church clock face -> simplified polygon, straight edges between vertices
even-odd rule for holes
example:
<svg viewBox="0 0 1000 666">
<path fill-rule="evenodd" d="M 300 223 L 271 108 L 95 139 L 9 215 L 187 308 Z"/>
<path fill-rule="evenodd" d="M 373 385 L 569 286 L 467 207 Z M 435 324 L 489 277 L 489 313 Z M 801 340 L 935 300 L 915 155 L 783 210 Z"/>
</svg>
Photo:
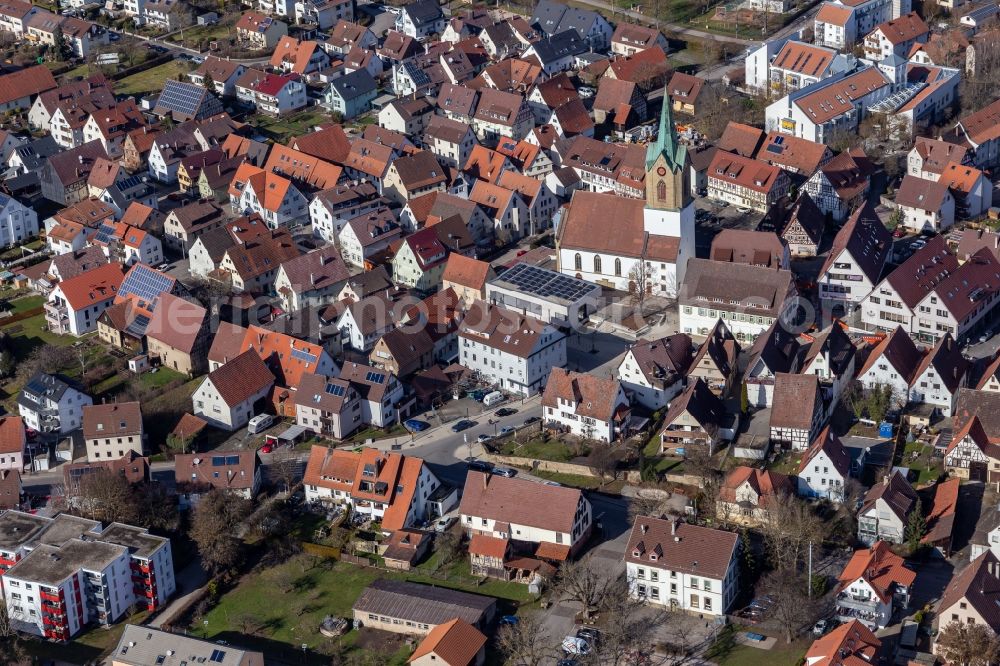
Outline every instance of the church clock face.
<svg viewBox="0 0 1000 666">
<path fill-rule="evenodd" d="M 657 168 L 657 171 L 658 175 L 662 176 L 666 175 L 666 171 L 665 167 L 661 166 Z"/>
</svg>

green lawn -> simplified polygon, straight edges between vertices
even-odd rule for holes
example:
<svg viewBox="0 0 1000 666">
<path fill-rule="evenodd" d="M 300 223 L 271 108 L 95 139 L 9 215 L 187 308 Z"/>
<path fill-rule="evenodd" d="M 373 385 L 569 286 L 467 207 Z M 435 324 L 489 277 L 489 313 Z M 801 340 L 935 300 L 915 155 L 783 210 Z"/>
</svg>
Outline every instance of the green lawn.
<svg viewBox="0 0 1000 666">
<path fill-rule="evenodd" d="M 431 572 L 432 566 L 423 566 L 411 572 L 396 572 L 356 566 L 341 562 L 312 566 L 309 558 L 298 557 L 276 567 L 247 575 L 236 587 L 222 597 L 217 605 L 203 618 L 196 619 L 191 629 L 199 635 L 203 632 L 210 639 L 233 632 L 240 633 L 244 616 L 255 617 L 261 628 L 256 632 L 259 639 L 299 647 L 303 642 L 312 650 L 326 641 L 318 632 L 318 626 L 327 615 L 351 617 L 353 604 L 364 589 L 375 579 L 407 580 L 497 597 L 519 604 L 532 601 L 525 586 L 490 579 L 480 587 L 469 573 L 468 558 L 463 558 L 436 574 Z M 294 589 L 288 593 L 277 593 L 273 580 L 289 574 L 294 578 Z M 357 632 L 352 631 L 345 639 L 346 644 L 352 644 Z"/>
<path fill-rule="evenodd" d="M 11 344 L 14 355 L 19 360 L 25 358 L 37 347 L 43 345 L 68 346 L 79 340 L 71 335 L 63 336 L 51 332 L 46 328 L 44 313 L 39 315 L 18 321 L 0 328 L 2 330 L 7 328 L 16 330 L 19 326 L 21 331 L 11 334 Z"/>
<path fill-rule="evenodd" d="M 260 130 L 278 142 L 284 143 L 292 137 L 299 136 L 308 132 L 316 125 L 331 122 L 331 115 L 324 110 L 314 108 L 278 118 L 270 117 L 259 114 L 253 116 L 251 122 Z"/>
<path fill-rule="evenodd" d="M 199 47 L 204 42 L 219 40 L 226 40 L 235 36 L 234 21 L 223 21 L 217 24 L 206 26 L 191 26 L 173 34 L 166 38 L 169 41 L 193 48 Z"/>
<path fill-rule="evenodd" d="M 918 476 L 915 480 L 917 485 L 922 485 L 936 480 L 943 471 L 942 465 L 931 457 L 934 448 L 928 443 L 915 441 L 906 443 L 900 463 L 900 466 L 908 468 Z"/>
<path fill-rule="evenodd" d="M 178 75 L 186 75 L 191 69 L 189 62 L 182 60 L 172 60 L 163 64 L 131 75 L 122 79 L 115 84 L 115 93 L 121 95 L 142 95 L 160 91 L 167 80 L 178 80 Z"/>
<path fill-rule="evenodd" d="M 155 373 L 149 372 L 144 373 L 139 377 L 142 384 L 148 387 L 161 388 L 172 381 L 179 380 L 183 381 L 187 379 L 186 375 L 166 367 L 159 367 Z"/>
<path fill-rule="evenodd" d="M 503 443 L 502 452 L 506 455 L 534 458 L 559 462 L 567 462 L 576 457 L 573 450 L 560 440 L 552 438 L 536 438 L 524 443 L 519 443 L 513 439 L 508 439 Z M 586 455 L 586 450 L 580 452 Z"/>
<path fill-rule="evenodd" d="M 11 311 L 14 315 L 36 308 L 43 306 L 46 300 L 44 296 L 30 296 L 10 301 Z"/>
<path fill-rule="evenodd" d="M 706 652 L 706 658 L 719 666 L 795 666 L 801 663 L 805 653 L 811 643 L 808 639 L 800 639 L 788 644 L 781 635 L 770 650 L 765 650 L 735 642 L 734 637 L 738 632 L 747 631 L 762 633 L 757 629 L 730 625 L 720 633 L 718 640 Z"/>
<path fill-rule="evenodd" d="M 347 441 L 356 443 L 363 444 L 369 439 L 375 440 L 406 436 L 410 433 L 400 424 L 397 423 L 386 429 L 375 427 L 369 427 L 359 431 L 350 437 Z"/>
</svg>

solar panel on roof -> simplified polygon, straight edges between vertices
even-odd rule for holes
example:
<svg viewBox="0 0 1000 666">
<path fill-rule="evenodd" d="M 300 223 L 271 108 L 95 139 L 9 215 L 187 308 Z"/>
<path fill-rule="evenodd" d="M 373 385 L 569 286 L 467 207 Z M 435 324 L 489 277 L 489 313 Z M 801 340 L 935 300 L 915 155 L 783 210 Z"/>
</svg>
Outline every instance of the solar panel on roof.
<svg viewBox="0 0 1000 666">
<path fill-rule="evenodd" d="M 150 322 L 150 318 L 141 314 L 136 316 L 134 320 L 126 327 L 126 331 L 136 337 L 142 337 L 145 333 L 145 331 Z"/>
<path fill-rule="evenodd" d="M 204 89 L 198 86 L 176 81 L 167 81 L 165 86 L 158 99 L 157 105 L 162 107 L 188 115 L 196 115 L 205 93 Z"/>
<path fill-rule="evenodd" d="M 234 456 L 226 456 L 226 465 L 239 465 L 240 459 L 238 455 Z"/>
<path fill-rule="evenodd" d="M 107 224 L 102 224 L 99 228 L 95 235 L 95 240 L 100 243 L 108 243 L 114 235 L 114 227 Z"/>
<path fill-rule="evenodd" d="M 225 460 L 226 460 L 225 456 L 212 456 L 212 466 L 215 467 L 221 466 L 225 466 Z"/>
<path fill-rule="evenodd" d="M 317 359 L 316 355 L 300 349 L 292 348 L 290 353 L 292 358 L 309 363 L 314 363 Z"/>
<path fill-rule="evenodd" d="M 334 396 L 341 397 L 345 394 L 345 389 L 343 386 L 335 384 L 327 384 L 325 388 L 326 393 Z"/>
<path fill-rule="evenodd" d="M 366 376 L 366 381 L 369 382 L 381 384 L 385 379 L 385 374 L 376 372 L 369 371 Z"/>
<path fill-rule="evenodd" d="M 119 290 L 120 297 L 134 296 L 148 305 L 154 304 L 160 295 L 171 292 L 173 285 L 173 279 L 142 264 L 136 264 L 129 272 Z"/>
<path fill-rule="evenodd" d="M 594 289 L 594 285 L 582 280 L 530 265 L 521 263 L 516 265 L 504 272 L 501 278 L 496 282 L 509 284 L 524 292 L 543 297 L 555 297 L 569 301 L 576 301 L 589 293 Z"/>
</svg>

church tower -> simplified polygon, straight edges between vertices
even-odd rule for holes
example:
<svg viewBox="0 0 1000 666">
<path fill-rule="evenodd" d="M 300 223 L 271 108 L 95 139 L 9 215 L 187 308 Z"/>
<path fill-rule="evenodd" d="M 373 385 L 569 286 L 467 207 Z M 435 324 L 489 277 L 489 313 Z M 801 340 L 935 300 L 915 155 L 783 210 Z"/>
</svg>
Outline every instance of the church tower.
<svg viewBox="0 0 1000 666">
<path fill-rule="evenodd" d="M 644 211 L 644 231 L 652 236 L 665 236 L 679 239 L 676 263 L 676 280 L 678 287 L 682 281 L 688 258 L 695 257 L 695 213 L 690 182 L 690 161 L 686 147 L 678 142 L 672 114 L 670 95 L 665 88 L 657 139 L 647 147 L 645 180 L 646 200 Z"/>
</svg>

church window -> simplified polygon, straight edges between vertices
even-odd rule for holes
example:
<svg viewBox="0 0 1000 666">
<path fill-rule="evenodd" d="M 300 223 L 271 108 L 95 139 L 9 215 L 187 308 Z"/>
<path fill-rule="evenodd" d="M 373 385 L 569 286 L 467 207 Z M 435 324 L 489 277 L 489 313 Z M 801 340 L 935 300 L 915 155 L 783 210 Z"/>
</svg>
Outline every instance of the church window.
<svg viewBox="0 0 1000 666">
<path fill-rule="evenodd" d="M 582 270 L 582 257 L 580 253 L 576 253 L 574 258 L 575 268 L 577 270 Z"/>
<path fill-rule="evenodd" d="M 616 257 L 615 262 L 615 275 L 617 276 L 621 276 L 622 274 L 622 264 L 620 259 Z"/>
<path fill-rule="evenodd" d="M 594 255 L 594 265 L 593 269 L 594 273 L 600 274 L 602 272 L 601 259 L 599 255 Z"/>
<path fill-rule="evenodd" d="M 666 185 L 665 181 L 661 180 L 657 184 L 657 199 L 660 201 L 664 201 L 666 198 Z"/>
</svg>

